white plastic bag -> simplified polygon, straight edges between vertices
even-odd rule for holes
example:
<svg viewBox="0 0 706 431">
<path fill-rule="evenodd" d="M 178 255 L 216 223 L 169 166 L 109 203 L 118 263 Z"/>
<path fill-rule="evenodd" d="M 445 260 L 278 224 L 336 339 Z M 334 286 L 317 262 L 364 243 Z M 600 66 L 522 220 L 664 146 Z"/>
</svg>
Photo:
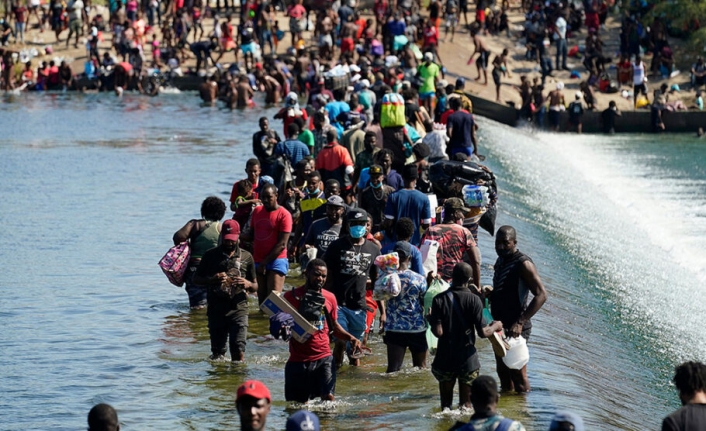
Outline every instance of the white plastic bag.
<svg viewBox="0 0 706 431">
<path fill-rule="evenodd" d="M 422 255 L 424 273 L 427 274 L 431 271 L 435 277 L 438 269 L 437 264 L 437 253 L 439 248 L 439 244 L 437 241 L 431 240 L 426 239 L 420 248 Z"/>
<path fill-rule="evenodd" d="M 511 337 L 506 340 L 510 346 L 505 357 L 501 358 L 508 368 L 518 370 L 522 369 L 528 362 L 530 357 L 528 348 L 524 337 L 520 336 L 516 338 Z"/>
</svg>

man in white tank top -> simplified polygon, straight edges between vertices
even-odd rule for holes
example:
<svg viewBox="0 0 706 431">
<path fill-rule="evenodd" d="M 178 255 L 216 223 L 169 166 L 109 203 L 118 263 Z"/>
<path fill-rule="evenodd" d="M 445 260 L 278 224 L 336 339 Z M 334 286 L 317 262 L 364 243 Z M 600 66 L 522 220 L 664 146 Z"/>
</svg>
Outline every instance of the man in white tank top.
<svg viewBox="0 0 706 431">
<path fill-rule="evenodd" d="M 644 62 L 642 62 L 641 57 L 637 55 L 632 65 L 633 73 L 633 84 L 634 82 L 633 94 L 635 106 L 637 105 L 638 95 L 640 93 L 647 97 L 647 88 L 646 84 L 647 80 L 646 75 L 646 68 Z"/>
</svg>

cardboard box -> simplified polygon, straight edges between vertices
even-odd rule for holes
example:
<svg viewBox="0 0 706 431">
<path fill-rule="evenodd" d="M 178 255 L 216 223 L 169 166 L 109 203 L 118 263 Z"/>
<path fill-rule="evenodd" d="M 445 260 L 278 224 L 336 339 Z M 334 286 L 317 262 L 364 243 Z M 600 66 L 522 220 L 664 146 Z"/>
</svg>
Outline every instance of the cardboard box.
<svg viewBox="0 0 706 431">
<path fill-rule="evenodd" d="M 260 309 L 270 317 L 280 312 L 283 312 L 291 315 L 294 320 L 294 324 L 291 328 L 291 336 L 297 341 L 303 343 L 307 341 L 317 330 L 315 326 L 314 326 L 300 315 L 296 309 L 282 296 L 276 292 L 273 291 L 260 306 Z"/>
</svg>

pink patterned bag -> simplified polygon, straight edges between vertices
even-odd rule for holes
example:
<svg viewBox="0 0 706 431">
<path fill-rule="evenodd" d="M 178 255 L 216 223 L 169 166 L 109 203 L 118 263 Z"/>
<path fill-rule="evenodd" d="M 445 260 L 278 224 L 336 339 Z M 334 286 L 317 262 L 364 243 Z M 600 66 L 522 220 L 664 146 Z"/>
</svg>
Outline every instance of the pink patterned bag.
<svg viewBox="0 0 706 431">
<path fill-rule="evenodd" d="M 170 248 L 164 256 L 159 262 L 160 267 L 171 283 L 179 287 L 181 287 L 184 283 L 184 275 L 188 267 L 191 251 L 188 242 L 183 242 Z"/>
</svg>

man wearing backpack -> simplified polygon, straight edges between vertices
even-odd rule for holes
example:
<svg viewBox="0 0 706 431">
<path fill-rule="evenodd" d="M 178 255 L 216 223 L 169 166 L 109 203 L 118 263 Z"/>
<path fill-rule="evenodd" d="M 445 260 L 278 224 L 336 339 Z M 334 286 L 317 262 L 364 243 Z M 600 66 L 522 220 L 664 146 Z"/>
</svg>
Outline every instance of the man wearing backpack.
<svg viewBox="0 0 706 431">
<path fill-rule="evenodd" d="M 581 91 L 577 91 L 575 95 L 575 101 L 570 104 L 568 109 L 569 113 L 569 121 L 571 126 L 576 127 L 577 133 L 582 134 L 582 119 L 584 112 L 584 108 L 581 99 L 583 97 L 583 93 Z"/>
<path fill-rule="evenodd" d="M 475 379 L 471 385 L 471 402 L 473 406 L 474 413 L 467 424 L 458 423 L 449 430 L 464 431 L 524 431 L 525 429 L 521 423 L 508 418 L 504 418 L 501 414 L 497 412 L 497 405 L 499 398 L 497 383 L 491 376 L 484 375 Z"/>
<path fill-rule="evenodd" d="M 479 374 L 480 364 L 475 345 L 475 333 L 484 339 L 493 336 L 495 332 L 502 330 L 503 326 L 498 320 L 489 325 L 483 319 L 483 305 L 477 288 L 473 283 L 474 272 L 472 267 L 464 262 L 458 262 L 453 270 L 452 283 L 448 291 L 436 295 L 433 300 L 430 314 L 428 318 L 432 332 L 439 339 L 437 353 L 432 364 L 432 373 L 439 383 L 440 396 L 442 409 L 451 408 L 455 383 L 459 381 L 459 407 L 471 408 L 471 385 Z M 479 407 L 474 406 L 477 413 Z"/>
</svg>

